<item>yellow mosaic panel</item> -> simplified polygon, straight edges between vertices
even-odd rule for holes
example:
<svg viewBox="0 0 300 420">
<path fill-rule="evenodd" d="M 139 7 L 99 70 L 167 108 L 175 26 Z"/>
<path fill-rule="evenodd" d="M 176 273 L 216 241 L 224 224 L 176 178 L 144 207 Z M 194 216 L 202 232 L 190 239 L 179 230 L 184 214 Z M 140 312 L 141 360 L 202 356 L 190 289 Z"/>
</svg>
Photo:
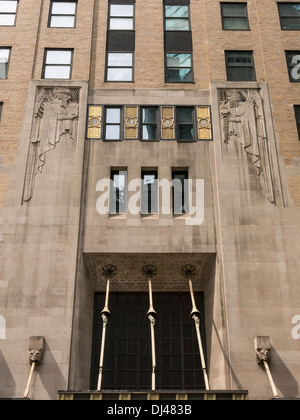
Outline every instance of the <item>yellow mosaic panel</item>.
<svg viewBox="0 0 300 420">
<path fill-rule="evenodd" d="M 137 139 L 138 137 L 138 107 L 136 106 L 126 106 L 125 109 L 125 139 Z"/>
<path fill-rule="evenodd" d="M 100 106 L 90 106 L 89 109 L 88 119 L 87 138 L 90 139 L 100 139 L 101 137 L 102 117 L 102 107 Z"/>
<path fill-rule="evenodd" d="M 210 108 L 208 107 L 197 107 L 197 118 L 198 138 L 200 140 L 209 140 L 212 138 L 211 123 Z"/>
<path fill-rule="evenodd" d="M 175 119 L 175 114 L 174 107 L 172 106 L 162 106 L 161 109 L 161 135 L 162 139 L 175 139 L 175 122 L 174 117 Z"/>
</svg>

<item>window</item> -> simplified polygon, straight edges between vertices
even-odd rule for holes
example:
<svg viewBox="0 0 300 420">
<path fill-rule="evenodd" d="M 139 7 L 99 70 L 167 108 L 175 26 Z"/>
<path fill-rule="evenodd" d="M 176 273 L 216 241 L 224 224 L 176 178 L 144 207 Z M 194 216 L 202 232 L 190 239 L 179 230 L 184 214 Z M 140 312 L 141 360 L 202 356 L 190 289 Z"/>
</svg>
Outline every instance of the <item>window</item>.
<svg viewBox="0 0 300 420">
<path fill-rule="evenodd" d="M 111 180 L 110 197 L 109 210 L 111 215 L 120 214 L 126 214 L 127 200 L 127 170 L 111 170 Z"/>
<path fill-rule="evenodd" d="M 109 29 L 112 30 L 133 30 L 134 28 L 134 5 L 118 4 L 111 4 L 110 6 L 110 10 Z"/>
<path fill-rule="evenodd" d="M 179 6 L 181 5 L 175 6 L 165 5 L 165 30 L 168 31 L 188 31 L 190 30 L 189 19 L 189 6 Z"/>
<path fill-rule="evenodd" d="M 172 173 L 172 179 L 173 201 L 173 215 L 181 215 L 189 213 L 189 204 L 188 181 L 188 171 L 185 170 L 181 171 L 174 170 Z"/>
<path fill-rule="evenodd" d="M 59 28 L 71 28 L 75 27 L 75 22 L 77 2 L 71 1 L 61 2 L 63 1 L 51 1 L 51 8 L 49 26 Z"/>
<path fill-rule="evenodd" d="M 105 110 L 105 134 L 104 138 L 107 140 L 120 140 L 121 138 L 121 126 L 122 112 L 122 108 L 118 107 L 107 107 Z"/>
<path fill-rule="evenodd" d="M 157 121 L 158 117 L 158 107 L 141 107 L 141 139 L 144 140 L 157 140 L 158 135 L 157 131 L 158 131 L 157 127 L 158 127 Z"/>
<path fill-rule="evenodd" d="M 227 81 L 255 81 L 256 79 L 254 67 L 253 55 L 253 51 L 227 51 L 225 53 L 227 74 Z"/>
<path fill-rule="evenodd" d="M 300 3 L 278 3 L 278 7 L 281 26 L 282 31 L 283 30 L 300 30 Z"/>
<path fill-rule="evenodd" d="M 107 55 L 107 73 L 106 80 L 109 82 L 129 82 L 133 81 L 133 53 L 115 53 L 109 52 Z"/>
<path fill-rule="evenodd" d="M 46 79 L 71 79 L 71 69 L 73 50 L 65 50 L 63 49 L 59 50 L 47 49 L 45 52 L 45 57 L 43 75 L 42 77 Z"/>
<path fill-rule="evenodd" d="M 3 108 L 3 102 L 0 102 L 0 123 L 1 121 L 2 114 Z"/>
<path fill-rule="evenodd" d="M 297 106 L 294 106 L 296 122 L 298 131 L 298 136 L 300 141 L 300 105 L 295 105 Z"/>
<path fill-rule="evenodd" d="M 290 81 L 293 82 L 300 82 L 300 51 L 286 51 L 286 56 L 288 69 Z"/>
<path fill-rule="evenodd" d="M 8 67 L 11 49 L 9 48 L 0 48 L 0 79 L 6 79 L 7 77 L 8 71 Z"/>
<path fill-rule="evenodd" d="M 173 82 L 177 83 L 184 82 L 193 82 L 192 65 L 192 55 L 188 53 L 186 54 L 166 53 L 166 82 Z"/>
<path fill-rule="evenodd" d="M 0 26 L 13 26 L 15 25 L 16 13 L 17 13 L 18 1 L 11 0 L 5 1 L 1 0 L 0 3 Z"/>
<path fill-rule="evenodd" d="M 112 314 L 106 328 L 106 337 L 103 370 L 102 390 L 151 390 L 151 385 L 152 362 L 151 357 L 151 342 L 149 322 L 146 316 L 149 306 L 149 295 L 145 293 L 110 293 L 109 308 Z M 194 321 L 190 319 L 191 303 L 190 295 L 186 293 L 153 293 L 154 308 L 158 314 L 155 325 L 156 369 L 156 384 L 158 390 L 200 390 L 205 388 Z M 99 314 L 103 309 L 105 298 L 104 293 L 96 293 L 95 298 L 92 360 L 91 373 L 91 389 L 97 389 L 102 331 L 102 320 Z M 203 293 L 195 292 L 196 303 L 203 315 L 201 325 L 201 335 L 205 337 L 204 297 Z"/>
<path fill-rule="evenodd" d="M 158 187 L 157 170 L 149 171 L 151 170 L 146 171 L 142 171 L 142 175 L 141 179 L 142 183 L 141 188 L 141 214 L 147 215 L 148 214 L 158 214 Z"/>
<path fill-rule="evenodd" d="M 249 25 L 247 11 L 247 3 L 221 3 L 222 24 L 224 30 L 249 30 Z"/>
<path fill-rule="evenodd" d="M 187 141 L 190 140 L 194 140 L 194 116 L 195 112 L 194 107 L 177 107 L 177 139 L 179 140 L 183 140 Z"/>
</svg>

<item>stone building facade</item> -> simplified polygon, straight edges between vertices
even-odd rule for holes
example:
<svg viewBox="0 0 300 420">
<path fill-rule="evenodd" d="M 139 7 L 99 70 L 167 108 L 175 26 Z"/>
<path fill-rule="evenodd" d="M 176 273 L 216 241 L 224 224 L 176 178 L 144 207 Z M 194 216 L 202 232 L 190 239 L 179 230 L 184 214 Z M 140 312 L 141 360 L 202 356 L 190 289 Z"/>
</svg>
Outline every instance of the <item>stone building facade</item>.
<svg viewBox="0 0 300 420">
<path fill-rule="evenodd" d="M 274 397 L 266 371 L 256 358 L 255 337 L 269 337 L 268 361 L 279 398 L 298 398 L 300 378 L 300 288 L 299 284 L 300 220 L 300 87 L 298 81 L 300 13 L 300 2 L 288 1 L 148 0 L 88 0 L 66 1 L 34 0 L 0 1 L 0 56 L 10 57 L 1 61 L 0 98 L 2 111 L 0 131 L 0 398 L 23 397 L 30 370 L 28 355 L 30 337 L 44 337 L 43 361 L 34 373 L 28 396 L 33 399 L 56 399 L 58 390 L 95 390 L 100 353 L 102 320 L 98 305 L 104 305 L 107 288 L 107 266 L 115 269 L 110 285 L 111 318 L 108 322 L 103 371 L 103 391 L 117 392 L 125 386 L 130 392 L 151 390 L 151 341 L 145 306 L 146 324 L 138 318 L 148 295 L 148 280 L 143 271 L 146 266 L 155 267 L 152 283 L 156 323 L 156 391 L 196 392 L 204 387 L 193 320 L 175 323 L 176 315 L 191 312 L 188 280 L 182 269 L 190 266 L 200 321 L 210 388 L 217 391 L 249 391 L 249 399 L 269 399 Z M 188 180 L 180 194 L 170 183 L 175 178 Z M 155 211 L 142 210 L 145 201 L 154 205 Z M 170 305 L 170 319 L 165 313 L 164 301 Z M 186 324 L 187 336 L 178 334 Z M 127 346 L 124 351 L 118 350 L 118 342 Z M 143 360 L 142 342 L 148 355 Z M 128 336 L 121 337 L 121 324 Z M 175 196 L 182 211 L 177 212 Z M 167 369 L 165 359 L 173 361 Z M 131 361 L 140 359 L 138 367 Z"/>
</svg>

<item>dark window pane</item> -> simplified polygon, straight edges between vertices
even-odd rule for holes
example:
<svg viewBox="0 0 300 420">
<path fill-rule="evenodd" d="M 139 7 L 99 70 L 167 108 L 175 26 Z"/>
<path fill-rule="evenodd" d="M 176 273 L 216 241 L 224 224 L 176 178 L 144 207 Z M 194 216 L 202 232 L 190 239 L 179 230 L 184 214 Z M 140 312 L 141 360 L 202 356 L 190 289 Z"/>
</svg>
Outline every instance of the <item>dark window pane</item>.
<svg viewBox="0 0 300 420">
<path fill-rule="evenodd" d="M 144 125 L 143 128 L 142 135 L 142 139 L 145 140 L 156 140 L 157 138 L 156 131 L 157 133 L 157 126 L 155 125 Z"/>
<path fill-rule="evenodd" d="M 299 16 L 300 18 L 300 3 L 280 3 L 279 6 L 280 15 L 283 16 Z"/>
<path fill-rule="evenodd" d="M 181 123 L 193 123 L 193 113 L 194 109 L 192 108 L 179 108 L 178 111 L 178 122 Z"/>
<path fill-rule="evenodd" d="M 221 5 L 222 9 L 222 13 L 224 17 L 246 17 L 247 15 L 247 6 L 244 4 L 239 4 L 233 3 L 231 4 L 223 4 Z"/>
<path fill-rule="evenodd" d="M 179 126 L 179 140 L 192 140 L 194 139 L 193 126 L 185 126 L 181 125 L 183 126 Z"/>
<path fill-rule="evenodd" d="M 248 22 L 246 18 L 240 18 L 224 17 L 223 20 L 223 28 L 227 30 L 247 30 L 248 28 Z"/>
<path fill-rule="evenodd" d="M 145 124 L 156 124 L 156 120 L 157 110 L 154 108 L 143 108 L 142 113 L 142 122 Z"/>
<path fill-rule="evenodd" d="M 167 79 L 166 77 L 167 82 L 192 82 L 193 80 L 192 73 L 192 69 L 167 69 Z"/>
<path fill-rule="evenodd" d="M 286 17 L 282 18 L 281 17 L 281 21 L 282 29 L 289 30 L 299 30 L 300 28 L 300 17 L 298 18 L 288 17 L 284 18 Z"/>
<path fill-rule="evenodd" d="M 290 79 L 293 82 L 300 82 L 300 51 L 293 51 L 289 52 L 286 52 L 286 55 L 288 68 Z"/>
<path fill-rule="evenodd" d="M 296 122 L 298 131 L 298 136 L 300 141 L 300 105 L 295 105 L 297 106 L 294 106 Z"/>
<path fill-rule="evenodd" d="M 254 73 L 252 68 L 228 68 L 228 72 L 227 73 L 228 77 L 228 81 L 255 81 Z"/>
</svg>

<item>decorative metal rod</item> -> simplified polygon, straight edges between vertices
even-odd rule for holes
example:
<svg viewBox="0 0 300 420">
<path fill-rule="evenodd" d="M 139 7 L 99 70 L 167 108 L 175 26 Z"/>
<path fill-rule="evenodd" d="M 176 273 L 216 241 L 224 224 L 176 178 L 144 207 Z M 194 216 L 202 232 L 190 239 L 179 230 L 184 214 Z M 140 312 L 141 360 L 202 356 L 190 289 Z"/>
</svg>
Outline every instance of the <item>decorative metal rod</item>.
<svg viewBox="0 0 300 420">
<path fill-rule="evenodd" d="M 23 398 L 28 398 L 29 393 L 30 389 L 33 376 L 34 371 L 36 366 L 36 362 L 32 362 L 31 367 L 30 373 L 26 388 L 24 394 Z"/>
<path fill-rule="evenodd" d="M 105 303 L 103 310 L 101 312 L 101 317 L 103 322 L 102 329 L 102 335 L 100 355 L 98 380 L 97 389 L 100 392 L 102 387 L 103 372 L 104 356 L 106 337 L 106 329 L 111 313 L 108 307 L 109 300 L 110 286 L 110 279 L 114 277 L 117 273 L 116 267 L 112 265 L 106 265 L 102 270 L 103 275 L 107 278 L 106 288 L 106 292 Z"/>
<path fill-rule="evenodd" d="M 273 379 L 268 363 L 266 360 L 263 360 L 264 366 L 270 383 L 272 390 L 274 398 L 277 399 L 279 398 L 278 392 Z"/>
<path fill-rule="evenodd" d="M 201 314 L 197 307 L 195 302 L 195 298 L 193 288 L 192 277 L 194 277 L 196 273 L 195 267 L 191 265 L 187 265 L 182 268 L 181 272 L 184 277 L 188 279 L 189 283 L 189 288 L 191 297 L 192 305 L 192 310 L 190 316 L 194 320 L 195 324 L 199 350 L 202 369 L 204 377 L 205 385 L 206 390 L 210 390 L 209 380 L 208 377 L 205 359 L 202 342 L 200 328 L 200 324 Z"/>
<path fill-rule="evenodd" d="M 156 391 L 156 361 L 155 338 L 155 322 L 157 314 L 153 306 L 152 280 L 153 276 L 155 276 L 157 272 L 156 267 L 148 265 L 143 268 L 143 274 L 147 277 L 149 286 L 149 309 L 147 313 L 147 317 L 150 323 L 151 337 L 151 341 L 152 363 L 152 391 Z"/>
</svg>

